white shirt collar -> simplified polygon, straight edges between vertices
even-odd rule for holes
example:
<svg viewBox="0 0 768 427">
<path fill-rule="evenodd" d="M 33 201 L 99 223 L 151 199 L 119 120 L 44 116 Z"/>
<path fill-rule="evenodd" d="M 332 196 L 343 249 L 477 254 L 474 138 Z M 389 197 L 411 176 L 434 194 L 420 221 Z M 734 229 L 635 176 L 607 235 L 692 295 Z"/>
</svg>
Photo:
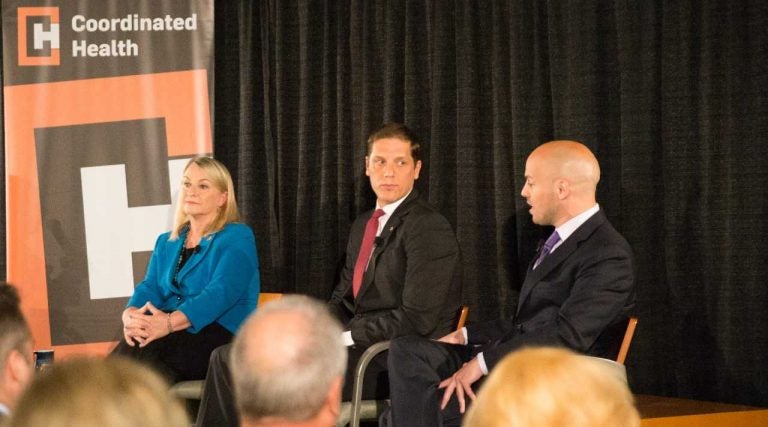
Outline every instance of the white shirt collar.
<svg viewBox="0 0 768 427">
<path fill-rule="evenodd" d="M 380 207 L 377 201 L 377 209 L 383 209 L 384 213 L 378 220 L 379 224 L 377 232 L 377 236 L 381 234 L 381 232 L 386 224 L 388 220 L 394 212 L 399 206 L 410 194 L 413 190 L 413 186 L 406 195 L 400 199 L 383 207 Z"/>
<path fill-rule="evenodd" d="M 2 403 L 0 403 L 0 414 L 4 414 L 4 415 L 8 416 L 10 415 L 10 411 L 8 407 Z"/>
<path fill-rule="evenodd" d="M 595 204 L 594 206 L 567 221 L 559 227 L 555 229 L 560 237 L 560 241 L 554 246 L 550 253 L 554 251 L 558 247 L 583 224 L 600 210 L 599 204 Z"/>
</svg>

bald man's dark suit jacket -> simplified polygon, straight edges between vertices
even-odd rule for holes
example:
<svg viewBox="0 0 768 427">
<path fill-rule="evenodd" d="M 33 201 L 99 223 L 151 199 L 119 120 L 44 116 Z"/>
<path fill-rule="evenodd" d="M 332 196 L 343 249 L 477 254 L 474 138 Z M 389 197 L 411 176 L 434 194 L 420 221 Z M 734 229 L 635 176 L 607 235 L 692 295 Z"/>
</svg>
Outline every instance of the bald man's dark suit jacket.
<svg viewBox="0 0 768 427">
<path fill-rule="evenodd" d="M 521 346 L 548 345 L 567 347 L 581 353 L 612 359 L 616 356 L 627 318 L 634 306 L 634 270 L 631 249 L 626 241 L 611 225 L 601 210 L 582 225 L 535 269 L 530 265 L 520 292 L 516 314 L 511 318 L 467 326 L 470 344 L 480 344 L 489 370 L 505 355 Z"/>
<path fill-rule="evenodd" d="M 564 347 L 589 355 L 611 358 L 616 356 L 627 317 L 634 306 L 634 270 L 631 250 L 627 242 L 609 223 L 601 210 L 584 223 L 534 269 L 530 265 L 521 290 L 515 315 L 510 318 L 467 325 L 468 346 L 462 346 L 429 341 L 414 337 L 403 337 L 392 341 L 389 353 L 389 375 L 391 389 L 393 425 L 397 427 L 433 425 L 460 425 L 461 419 L 455 397 L 443 412 L 438 406 L 443 393 L 434 386 L 452 374 L 481 351 L 489 372 L 505 356 L 513 351 L 526 346 L 553 346 Z M 472 385 L 477 390 L 479 381 Z"/>
<path fill-rule="evenodd" d="M 455 235 L 449 222 L 413 189 L 387 221 L 376 243 L 357 298 L 352 296 L 352 277 L 366 224 L 374 211 L 369 211 L 357 218 L 351 227 L 346 254 L 346 261 L 338 283 L 329 302 L 329 306 L 350 332 L 356 345 L 366 347 L 374 343 L 405 335 L 415 335 L 438 338 L 454 329 L 456 311 L 461 302 L 461 276 L 460 253 Z"/>
</svg>

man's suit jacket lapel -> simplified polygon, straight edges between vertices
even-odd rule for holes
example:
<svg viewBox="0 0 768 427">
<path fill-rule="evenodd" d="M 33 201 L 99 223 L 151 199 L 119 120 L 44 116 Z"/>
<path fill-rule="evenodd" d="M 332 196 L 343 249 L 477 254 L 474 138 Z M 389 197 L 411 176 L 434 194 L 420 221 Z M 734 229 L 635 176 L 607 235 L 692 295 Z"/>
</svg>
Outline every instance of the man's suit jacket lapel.
<svg viewBox="0 0 768 427">
<path fill-rule="evenodd" d="M 363 295 L 373 281 L 375 277 L 376 268 L 379 255 L 385 250 L 390 242 L 395 230 L 400 226 L 402 219 L 407 213 L 411 205 L 419 196 L 418 191 L 414 188 L 409 195 L 398 207 L 393 213 L 388 220 L 377 239 L 378 244 L 374 246 L 368 266 L 364 274 L 360 290 L 358 294 L 357 301 Z"/>
<path fill-rule="evenodd" d="M 583 224 L 570 236 L 553 252 L 544 258 L 537 268 L 533 269 L 533 261 L 529 266 L 527 271 L 526 278 L 521 289 L 516 313 L 520 312 L 521 308 L 530 295 L 534 287 L 539 284 L 544 277 L 556 268 L 575 251 L 576 251 L 583 241 L 587 239 L 597 228 L 605 222 L 606 218 L 601 209 Z"/>
</svg>

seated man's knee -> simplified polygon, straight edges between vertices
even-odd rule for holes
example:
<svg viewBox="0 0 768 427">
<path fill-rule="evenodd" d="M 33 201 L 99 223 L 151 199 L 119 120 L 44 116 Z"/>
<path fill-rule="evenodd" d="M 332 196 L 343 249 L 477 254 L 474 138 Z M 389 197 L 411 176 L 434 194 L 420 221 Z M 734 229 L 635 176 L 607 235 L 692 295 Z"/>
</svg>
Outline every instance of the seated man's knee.
<svg viewBox="0 0 768 427">
<path fill-rule="evenodd" d="M 422 346 L 424 341 L 429 341 L 422 337 L 413 335 L 403 336 L 395 338 L 390 341 L 389 354 L 392 355 L 401 355 L 410 354 Z"/>
<path fill-rule="evenodd" d="M 439 347 L 440 343 L 430 339 L 418 336 L 404 336 L 393 339 L 390 344 L 388 359 L 389 368 L 392 369 L 392 363 L 397 363 L 405 361 L 409 361 L 412 363 L 420 363 L 425 359 L 430 359 L 435 351 L 435 347 Z"/>
</svg>

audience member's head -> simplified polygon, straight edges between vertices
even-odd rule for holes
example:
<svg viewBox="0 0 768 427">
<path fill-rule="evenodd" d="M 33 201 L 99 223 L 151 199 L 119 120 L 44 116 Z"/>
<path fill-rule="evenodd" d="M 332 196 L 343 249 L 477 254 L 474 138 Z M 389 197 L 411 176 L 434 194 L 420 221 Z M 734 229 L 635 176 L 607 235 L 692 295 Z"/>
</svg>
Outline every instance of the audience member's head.
<svg viewBox="0 0 768 427">
<path fill-rule="evenodd" d="M 10 420 L 10 427 L 67 427 L 71 426 L 86 427 L 186 427 L 190 425 L 184 407 L 170 394 L 168 386 L 160 376 L 148 368 L 133 361 L 116 357 L 104 359 L 90 358 L 72 359 L 54 364 L 52 368 L 38 375 L 22 396 Z"/>
<path fill-rule="evenodd" d="M 29 328 L 20 309 L 18 293 L 14 287 L 4 282 L 0 282 L 0 416 L 14 408 L 17 399 L 31 378 L 33 370 L 32 349 L 32 340 Z"/>
<path fill-rule="evenodd" d="M 342 388 L 346 365 L 347 352 L 341 338 L 342 328 L 336 319 L 332 317 L 324 304 L 305 296 L 289 295 L 261 307 L 247 320 L 236 336 L 231 355 L 231 362 L 237 408 L 243 425 L 250 426 L 263 425 L 332 426 L 339 414 Z"/>
<path fill-rule="evenodd" d="M 612 366 L 598 359 L 579 355 L 563 349 L 544 348 L 518 350 L 504 358 L 494 369 L 480 391 L 465 420 L 465 427 L 631 427 L 640 425 L 640 419 L 625 379 Z"/>
</svg>

